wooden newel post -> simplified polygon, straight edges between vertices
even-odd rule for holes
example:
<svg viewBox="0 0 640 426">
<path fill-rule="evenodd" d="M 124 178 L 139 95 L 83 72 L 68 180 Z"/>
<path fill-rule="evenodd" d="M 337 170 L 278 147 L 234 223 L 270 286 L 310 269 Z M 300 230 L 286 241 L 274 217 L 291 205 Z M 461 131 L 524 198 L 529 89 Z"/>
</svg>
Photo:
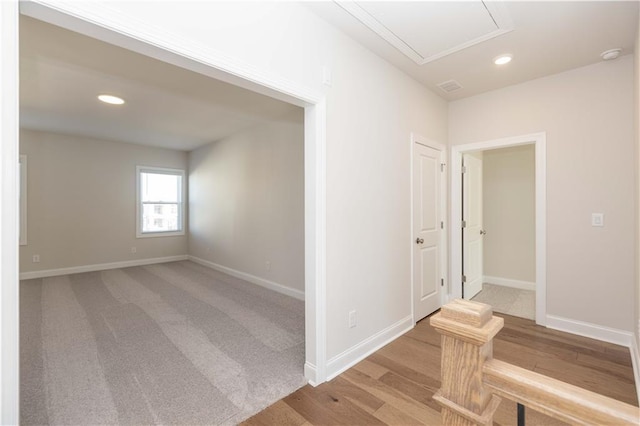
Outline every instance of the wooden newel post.
<svg viewBox="0 0 640 426">
<path fill-rule="evenodd" d="M 441 312 L 431 317 L 430 324 L 442 335 L 441 342 L 442 353 L 441 360 L 441 388 L 433 397 L 442 407 L 442 423 L 446 425 L 492 425 L 493 416 L 500 403 L 500 398 L 492 394 L 483 383 L 482 372 L 485 361 L 493 358 L 493 338 L 503 327 L 504 319 L 493 316 L 491 306 L 481 303 L 457 299 L 442 307 Z"/>
</svg>

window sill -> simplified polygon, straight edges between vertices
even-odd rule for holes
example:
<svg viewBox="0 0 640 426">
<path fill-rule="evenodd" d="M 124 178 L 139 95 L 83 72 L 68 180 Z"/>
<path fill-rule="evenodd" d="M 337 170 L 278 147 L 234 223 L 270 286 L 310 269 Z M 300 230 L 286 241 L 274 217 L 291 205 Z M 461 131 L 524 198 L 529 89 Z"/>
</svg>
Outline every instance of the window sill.
<svg viewBox="0 0 640 426">
<path fill-rule="evenodd" d="M 142 233 L 138 233 L 136 234 L 136 238 L 148 238 L 165 237 L 180 236 L 184 236 L 186 232 L 182 231 L 173 231 L 169 232 L 162 232 Z"/>
</svg>

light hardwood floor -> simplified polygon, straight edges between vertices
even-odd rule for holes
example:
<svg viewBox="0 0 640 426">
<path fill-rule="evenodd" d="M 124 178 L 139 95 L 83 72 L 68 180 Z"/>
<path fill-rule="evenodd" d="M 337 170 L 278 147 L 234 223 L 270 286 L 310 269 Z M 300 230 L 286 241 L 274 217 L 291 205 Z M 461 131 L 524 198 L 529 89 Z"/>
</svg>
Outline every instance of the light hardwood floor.
<svg viewBox="0 0 640 426">
<path fill-rule="evenodd" d="M 421 424 L 434 425 L 440 423 L 439 407 L 431 398 L 440 385 L 440 337 L 425 319 L 417 324 L 415 328 L 331 381 L 314 388 L 307 385 L 246 421 L 244 425 L 408 425 Z M 496 314 L 505 318 L 505 326 L 494 341 L 494 358 L 525 368 L 637 406 L 637 400 L 630 354 L 627 348 L 548 329 L 538 326 L 533 321 L 500 314 Z M 504 399 L 494 419 L 497 425 L 516 425 L 516 404 Z M 554 425 L 562 423 L 531 410 L 526 410 L 527 425 Z"/>
</svg>

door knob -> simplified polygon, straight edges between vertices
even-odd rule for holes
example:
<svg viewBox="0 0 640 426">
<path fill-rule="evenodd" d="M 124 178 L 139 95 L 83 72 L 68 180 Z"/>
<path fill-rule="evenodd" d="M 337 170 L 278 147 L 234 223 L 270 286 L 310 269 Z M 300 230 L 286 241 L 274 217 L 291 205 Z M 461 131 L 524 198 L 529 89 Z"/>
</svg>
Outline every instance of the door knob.
<svg viewBox="0 0 640 426">
<path fill-rule="evenodd" d="M 480 234 L 482 235 L 486 235 L 486 231 L 484 230 L 480 230 Z"/>
<path fill-rule="evenodd" d="M 424 243 L 424 239 L 418 237 L 416 240 L 417 245 L 418 244 L 422 244 Z"/>
</svg>

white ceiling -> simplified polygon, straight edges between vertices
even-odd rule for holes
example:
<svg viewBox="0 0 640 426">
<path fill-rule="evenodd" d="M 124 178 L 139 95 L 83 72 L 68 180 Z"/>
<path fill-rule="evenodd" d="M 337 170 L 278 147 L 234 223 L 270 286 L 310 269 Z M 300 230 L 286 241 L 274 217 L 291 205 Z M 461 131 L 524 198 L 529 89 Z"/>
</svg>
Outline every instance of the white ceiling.
<svg viewBox="0 0 640 426">
<path fill-rule="evenodd" d="M 301 108 L 105 43 L 22 15 L 20 22 L 20 119 L 21 127 L 188 151 L 248 128 L 276 119 L 302 116 Z M 122 96 L 127 102 L 121 106 L 106 105 L 95 98 L 102 92 Z"/>
<path fill-rule="evenodd" d="M 623 48 L 623 54 L 632 53 L 638 22 L 638 1 L 533 1 L 475 1 L 369 2 L 316 2 L 307 4 L 314 12 L 446 99 L 455 100 L 601 61 L 600 53 L 611 48 Z M 436 86 L 450 80 L 456 80 L 463 88 L 447 94 Z M 492 62 L 494 57 L 509 52 L 514 58 L 510 64 L 499 67 Z"/>
</svg>

